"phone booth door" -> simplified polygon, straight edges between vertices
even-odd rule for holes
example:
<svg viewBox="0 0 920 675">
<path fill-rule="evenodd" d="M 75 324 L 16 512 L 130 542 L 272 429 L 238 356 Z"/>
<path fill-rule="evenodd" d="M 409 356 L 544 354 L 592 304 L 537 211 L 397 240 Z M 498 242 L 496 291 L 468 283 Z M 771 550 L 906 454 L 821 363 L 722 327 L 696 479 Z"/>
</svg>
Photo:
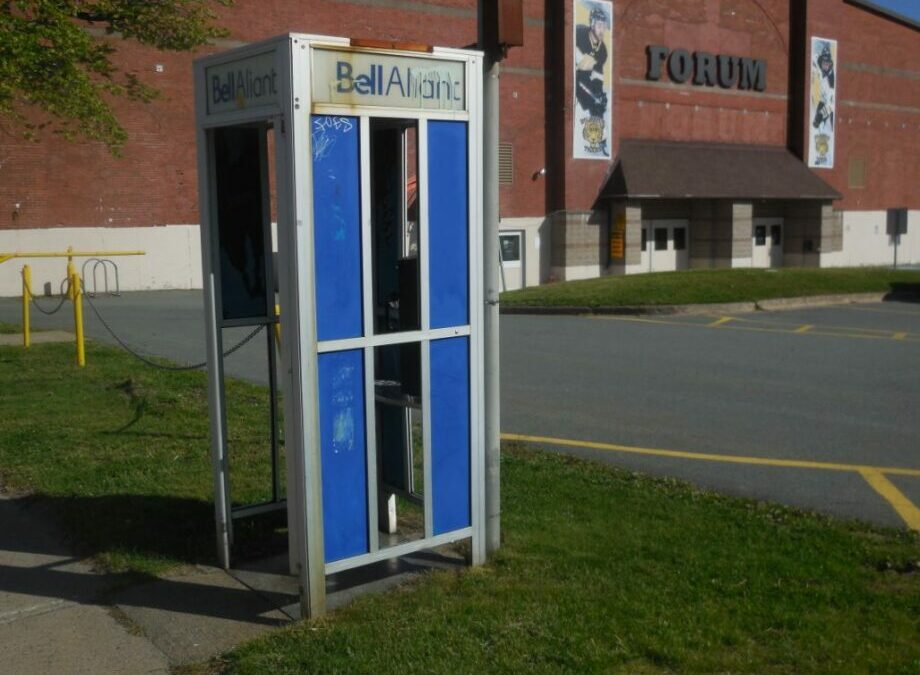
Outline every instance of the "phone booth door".
<svg viewBox="0 0 920 675">
<path fill-rule="evenodd" d="M 315 292 L 324 551 L 327 568 L 341 569 L 334 563 L 394 548 L 408 550 L 416 543 L 447 535 L 468 536 L 472 521 L 472 442 L 470 281 L 469 132 L 467 121 L 312 115 Z"/>
</svg>

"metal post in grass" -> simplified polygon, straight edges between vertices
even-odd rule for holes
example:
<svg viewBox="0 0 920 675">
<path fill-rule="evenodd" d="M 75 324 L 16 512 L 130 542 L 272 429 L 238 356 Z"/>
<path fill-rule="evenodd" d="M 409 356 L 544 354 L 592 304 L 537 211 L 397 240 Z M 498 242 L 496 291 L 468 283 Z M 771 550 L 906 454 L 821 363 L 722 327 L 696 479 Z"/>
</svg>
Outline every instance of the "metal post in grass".
<svg viewBox="0 0 920 675">
<path fill-rule="evenodd" d="M 73 300 L 76 341 L 77 365 L 80 367 L 85 367 L 85 352 L 83 322 L 82 299 L 82 291 L 80 278 L 78 273 L 75 270 L 70 278 L 70 288 L 69 292 L 72 293 Z M 72 267 L 72 263 L 68 263 L 68 267 Z"/>
<path fill-rule="evenodd" d="M 31 270 L 29 265 L 24 265 L 22 269 L 22 279 L 23 283 L 22 296 L 22 319 L 23 341 L 24 348 L 30 348 L 30 320 L 31 280 Z"/>
</svg>

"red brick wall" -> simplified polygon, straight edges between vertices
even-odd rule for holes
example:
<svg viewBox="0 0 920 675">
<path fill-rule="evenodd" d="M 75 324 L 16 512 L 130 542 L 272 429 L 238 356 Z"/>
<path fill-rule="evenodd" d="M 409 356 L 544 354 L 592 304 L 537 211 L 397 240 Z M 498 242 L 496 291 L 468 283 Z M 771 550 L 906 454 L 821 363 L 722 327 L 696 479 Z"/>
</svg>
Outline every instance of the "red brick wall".
<svg viewBox="0 0 920 675">
<path fill-rule="evenodd" d="M 96 143 L 70 144 L 47 134 L 40 143 L 24 142 L 8 134 L 0 134 L 0 229 L 66 226 L 131 226 L 198 222 L 191 54 L 166 54 L 115 39 L 117 62 L 160 89 L 164 97 L 149 105 L 119 102 L 115 109 L 130 138 L 120 158 L 112 158 L 105 147 Z M 471 46 L 476 40 L 476 3 L 471 0 L 396 1 L 375 6 L 359 0 L 345 1 L 237 0 L 235 7 L 221 10 L 221 24 L 231 29 L 231 40 L 252 41 L 287 32 L 294 32 L 413 41 L 455 47 Z M 163 73 L 154 73 L 155 63 L 164 65 Z"/>
<path fill-rule="evenodd" d="M 622 138 L 648 138 L 783 145 L 786 141 L 789 0 L 614 0 L 613 152 Z M 130 136 L 121 158 L 112 158 L 101 144 L 69 144 L 49 135 L 37 145 L 0 133 L 0 228 L 72 226 L 127 226 L 197 222 L 197 190 L 191 84 L 191 54 L 164 54 L 115 40 L 118 61 L 163 92 L 163 98 L 149 105 L 121 102 L 115 107 Z M 874 209 L 897 205 L 920 208 L 920 78 L 920 42 L 917 31 L 836 0 L 810 0 L 807 34 L 839 39 L 836 168 L 818 173 L 846 196 L 837 208 Z M 524 0 L 525 47 L 513 49 L 502 65 L 500 141 L 514 144 L 514 185 L 501 188 L 501 216 L 541 216 L 554 209 L 591 209 L 613 163 L 572 159 L 572 0 Z M 237 0 L 236 7 L 220 10 L 234 40 L 251 41 L 290 31 L 412 41 L 457 47 L 476 42 L 476 3 L 472 0 L 337 0 Z M 649 43 L 767 60 L 767 89 L 764 94 L 693 87 L 645 81 L 646 47 Z M 846 171 L 851 157 L 867 159 L 867 188 L 849 189 Z M 545 167 L 547 175 L 533 180 L 533 174 Z M 165 72 L 155 73 L 154 64 L 162 64 Z"/>
<path fill-rule="evenodd" d="M 836 90 L 835 164 L 833 169 L 815 169 L 816 173 L 843 194 L 843 200 L 834 203 L 837 209 L 873 210 L 899 206 L 920 209 L 920 31 L 838 0 L 810 0 L 808 7 L 809 62 L 811 36 L 838 39 L 838 56 Z M 850 159 L 866 160 L 866 188 L 850 188 L 848 174 Z M 804 124 L 808 139 L 808 108 L 806 104 Z"/>
<path fill-rule="evenodd" d="M 784 0 L 619 0 L 614 2 L 614 94 L 613 141 L 615 153 L 622 138 L 636 138 L 783 145 L 786 141 L 786 104 L 788 65 L 788 2 Z M 670 48 L 756 58 L 767 61 L 767 86 L 765 93 L 674 84 L 669 81 L 665 69 L 659 82 L 646 82 L 647 45 L 661 45 Z M 592 207 L 604 181 L 610 165 L 594 160 L 571 159 L 573 77 L 572 72 L 572 2 L 566 1 L 566 84 L 565 89 L 566 163 L 565 208 L 586 209 Z"/>
<path fill-rule="evenodd" d="M 549 78 L 544 47 L 545 32 L 550 28 L 545 20 L 543 0 L 524 0 L 524 47 L 511 49 L 507 58 L 501 64 L 500 97 L 500 142 L 513 144 L 514 154 L 514 184 L 500 187 L 500 216 L 542 216 L 546 211 L 546 179 L 542 177 L 532 178 L 542 168 L 551 169 L 546 154 L 546 110 Z"/>
</svg>

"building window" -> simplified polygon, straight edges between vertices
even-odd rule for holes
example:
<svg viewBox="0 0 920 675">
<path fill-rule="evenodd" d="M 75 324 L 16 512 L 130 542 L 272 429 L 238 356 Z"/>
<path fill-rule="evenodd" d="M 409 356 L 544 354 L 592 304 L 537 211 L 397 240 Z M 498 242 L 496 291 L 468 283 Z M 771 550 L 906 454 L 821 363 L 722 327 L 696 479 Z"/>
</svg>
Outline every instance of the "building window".
<svg viewBox="0 0 920 675">
<path fill-rule="evenodd" d="M 857 157 L 853 157 L 849 159 L 848 174 L 848 188 L 866 188 L 866 162 L 865 158 Z"/>
<path fill-rule="evenodd" d="M 674 228 L 673 234 L 674 250 L 686 250 L 686 228 L 682 227 Z"/>
<path fill-rule="evenodd" d="M 655 250 L 660 251 L 667 250 L 668 234 L 668 228 L 655 228 L 654 233 L 654 238 Z"/>
<path fill-rule="evenodd" d="M 499 143 L 499 185 L 513 185 L 514 164 L 513 157 L 513 145 L 510 143 Z"/>
<path fill-rule="evenodd" d="M 647 241 L 648 237 L 647 230 L 644 226 L 641 231 L 641 251 L 644 252 L 647 250 Z"/>
<path fill-rule="evenodd" d="M 499 235 L 501 258 L 502 263 L 506 265 L 511 264 L 512 266 L 519 265 L 521 260 L 521 233 L 516 233 L 504 234 Z"/>
<path fill-rule="evenodd" d="M 764 246 L 766 242 L 766 226 L 762 225 L 757 225 L 759 226 L 755 226 L 755 246 Z"/>
<path fill-rule="evenodd" d="M 771 225 L 771 242 L 773 246 L 777 246 L 781 245 L 782 241 L 782 237 L 781 232 L 782 229 L 780 225 Z"/>
</svg>

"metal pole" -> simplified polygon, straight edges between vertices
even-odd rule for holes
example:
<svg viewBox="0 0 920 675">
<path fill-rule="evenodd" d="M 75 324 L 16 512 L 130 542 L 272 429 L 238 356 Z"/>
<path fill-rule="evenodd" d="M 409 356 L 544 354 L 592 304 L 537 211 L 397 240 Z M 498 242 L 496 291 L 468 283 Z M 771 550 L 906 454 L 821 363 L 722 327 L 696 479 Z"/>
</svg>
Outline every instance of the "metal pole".
<svg viewBox="0 0 920 675">
<path fill-rule="evenodd" d="M 266 330 L 268 355 L 269 393 L 269 399 L 270 409 L 269 413 L 271 429 L 270 436 L 271 456 L 272 492 L 272 501 L 277 503 L 280 499 L 279 474 L 279 447 L 278 428 L 277 383 L 275 343 L 275 337 L 272 330 Z"/>
<path fill-rule="evenodd" d="M 81 281 L 79 275 L 74 271 L 71 277 L 71 290 L 73 294 L 74 315 L 76 339 L 77 357 L 77 363 L 79 367 L 85 367 L 85 350 L 83 324 L 82 299 L 82 295 Z"/>
<path fill-rule="evenodd" d="M 893 269 L 897 270 L 897 254 L 900 235 L 897 231 L 897 226 L 896 228 L 896 232 L 894 236 L 894 254 Z"/>
<path fill-rule="evenodd" d="M 486 36 L 491 32 L 485 23 L 492 20 L 484 4 L 489 0 L 479 0 L 479 45 L 485 52 L 483 64 L 483 241 L 485 306 L 484 317 L 484 399 L 485 463 L 486 555 L 494 553 L 500 546 L 500 405 L 499 336 L 499 304 L 500 254 L 498 238 L 499 204 L 498 173 L 499 119 L 499 69 L 497 45 L 486 43 Z"/>
<path fill-rule="evenodd" d="M 23 347 L 28 349 L 31 343 L 30 336 L 30 321 L 31 271 L 29 265 L 24 265 L 22 269 L 23 288 L 22 301 Z"/>
</svg>

